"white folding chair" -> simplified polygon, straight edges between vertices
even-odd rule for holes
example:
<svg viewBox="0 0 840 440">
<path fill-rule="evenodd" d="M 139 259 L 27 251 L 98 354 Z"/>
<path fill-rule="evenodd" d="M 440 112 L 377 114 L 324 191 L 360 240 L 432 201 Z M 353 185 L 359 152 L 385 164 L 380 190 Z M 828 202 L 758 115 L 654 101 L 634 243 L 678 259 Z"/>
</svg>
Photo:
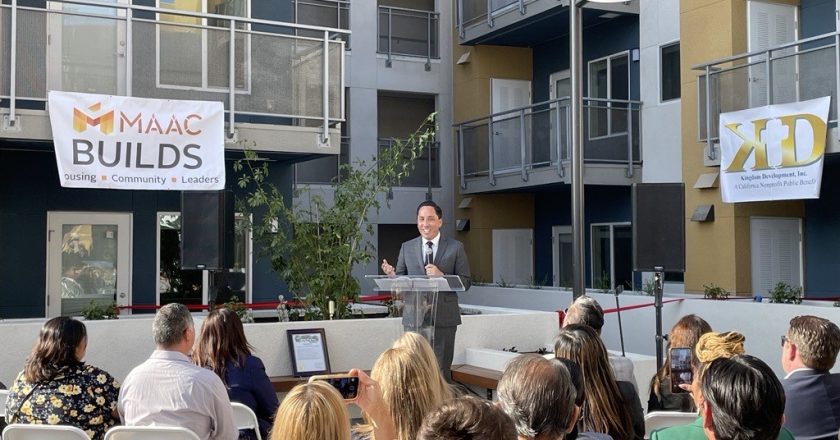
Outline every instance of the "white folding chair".
<svg viewBox="0 0 840 440">
<path fill-rule="evenodd" d="M 105 435 L 104 440 L 201 440 L 196 434 L 187 428 L 168 426 L 117 426 L 108 430 Z"/>
<path fill-rule="evenodd" d="M 11 424 L 4 429 L 2 435 L 2 439 L 7 440 L 89 440 L 88 435 L 78 427 L 66 425 L 46 425 L 24 424 Z"/>
<path fill-rule="evenodd" d="M 5 417 L 5 412 L 6 402 L 9 394 L 9 390 L 0 390 L 0 417 Z"/>
<path fill-rule="evenodd" d="M 674 426 L 690 424 L 695 421 L 697 417 L 697 413 L 672 412 L 664 411 L 649 412 L 645 417 L 645 439 L 649 438 L 653 430 Z"/>
<path fill-rule="evenodd" d="M 234 422 L 238 430 L 239 429 L 252 429 L 255 431 L 257 440 L 262 440 L 257 417 L 253 410 L 249 407 L 243 404 L 235 402 L 232 403 Z"/>
</svg>

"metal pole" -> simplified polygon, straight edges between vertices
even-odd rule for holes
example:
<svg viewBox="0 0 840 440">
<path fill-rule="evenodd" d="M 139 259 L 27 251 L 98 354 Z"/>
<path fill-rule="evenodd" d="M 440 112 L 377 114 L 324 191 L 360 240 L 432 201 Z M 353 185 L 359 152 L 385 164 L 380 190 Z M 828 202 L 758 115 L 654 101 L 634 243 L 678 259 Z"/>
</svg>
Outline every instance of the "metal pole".
<svg viewBox="0 0 840 440">
<path fill-rule="evenodd" d="M 711 68 L 708 64 L 705 69 L 705 77 L 706 81 L 705 94 L 706 106 L 705 104 L 706 120 L 706 142 L 708 151 L 707 156 L 710 160 L 715 160 L 716 156 L 712 139 L 711 126 L 712 128 L 711 115 Z"/>
<path fill-rule="evenodd" d="M 561 148 L 562 142 L 561 143 L 560 112 L 561 110 L 560 101 L 555 102 L 555 116 L 554 120 L 555 126 L 556 157 L 557 161 L 557 170 L 558 176 L 563 177 L 564 173 L 563 171 L 562 154 Z"/>
<path fill-rule="evenodd" d="M 573 296 L 577 298 L 585 293 L 585 277 L 584 248 L 585 244 L 584 223 L 583 149 L 581 140 L 582 122 L 581 114 L 582 100 L 581 59 L 581 34 L 582 30 L 580 9 L 575 0 L 570 0 L 570 52 L 571 105 L 571 167 L 572 175 L 571 180 L 573 251 Z"/>
<path fill-rule="evenodd" d="M 488 162 L 489 174 L 489 181 L 491 186 L 495 186 L 495 176 L 494 143 L 494 136 L 493 119 L 491 115 L 488 123 L 489 131 L 489 143 L 488 141 L 489 149 Z"/>
<path fill-rule="evenodd" d="M 838 99 L 840 95 L 837 91 L 840 91 L 840 72 L 840 33 L 836 33 L 835 36 L 835 100 L 834 98 L 835 106 L 835 119 L 840 120 L 840 103 Z"/>
<path fill-rule="evenodd" d="M 661 266 L 654 266 L 654 285 L 656 329 L 655 341 L 656 345 L 657 371 L 663 366 L 663 341 L 664 339 L 662 329 L 662 306 L 663 288 L 664 268 Z"/>
<path fill-rule="evenodd" d="M 323 51 L 323 91 L 322 95 L 323 115 L 323 126 L 321 138 L 321 143 L 325 145 L 329 144 L 329 32 L 324 30 Z"/>
<path fill-rule="evenodd" d="M 127 96 L 131 97 L 133 92 L 133 15 L 133 8 L 126 8 L 126 37 L 125 39 L 126 43 L 125 54 L 126 70 L 125 74 L 126 84 L 125 92 Z"/>
<path fill-rule="evenodd" d="M 428 167 L 428 176 L 427 195 L 426 200 L 433 200 L 432 185 L 432 146 L 437 144 L 434 142 L 428 142 L 427 145 L 428 157 L 427 161 Z"/>
<path fill-rule="evenodd" d="M 632 115 L 632 103 L 628 102 L 627 107 L 627 153 L 628 157 L 627 160 L 627 164 L 626 177 L 630 178 L 633 177 L 634 172 L 633 167 L 633 138 Z"/>
<path fill-rule="evenodd" d="M 771 55 L 771 51 L 768 49 L 765 53 L 765 62 L 766 88 L 767 86 L 766 95 L 766 105 L 771 105 L 773 98 L 772 89 L 773 85 L 772 76 Z"/>
<path fill-rule="evenodd" d="M 425 67 L 426 72 L 431 70 L 431 63 L 432 31 L 432 19 L 433 13 L 429 12 L 427 15 L 427 59 Z"/>
<path fill-rule="evenodd" d="M 230 137 L 233 137 L 235 132 L 235 50 L 235 29 L 236 21 L 231 18 L 229 33 L 230 37 L 229 54 L 229 128 L 228 132 Z"/>
<path fill-rule="evenodd" d="M 14 126 L 16 119 L 16 64 L 17 50 L 16 46 L 17 38 L 17 0 L 11 0 L 11 16 L 10 33 L 11 37 L 10 56 L 10 95 L 9 124 L 10 126 Z"/>
<path fill-rule="evenodd" d="M 522 181 L 528 181 L 528 175 L 526 165 L 526 149 L 527 139 L 525 127 L 526 120 L 525 113 L 525 108 L 520 111 L 520 157 L 521 177 Z"/>
<path fill-rule="evenodd" d="M 457 0 L 457 12 L 458 18 L 457 20 L 458 34 L 461 39 L 463 39 L 465 35 L 464 30 L 463 4 L 463 0 Z"/>
<path fill-rule="evenodd" d="M 386 63 L 386 67 L 391 67 L 392 63 L 391 57 L 392 55 L 392 8 L 387 8 L 388 14 L 388 51 Z"/>
<path fill-rule="evenodd" d="M 464 136 L 463 132 L 464 126 L 460 125 L 458 128 L 458 136 L 459 140 L 458 144 L 459 148 L 459 155 L 460 185 L 462 190 L 466 190 L 466 182 L 464 173 L 465 171 L 464 159 L 465 161 L 464 152 Z"/>
</svg>

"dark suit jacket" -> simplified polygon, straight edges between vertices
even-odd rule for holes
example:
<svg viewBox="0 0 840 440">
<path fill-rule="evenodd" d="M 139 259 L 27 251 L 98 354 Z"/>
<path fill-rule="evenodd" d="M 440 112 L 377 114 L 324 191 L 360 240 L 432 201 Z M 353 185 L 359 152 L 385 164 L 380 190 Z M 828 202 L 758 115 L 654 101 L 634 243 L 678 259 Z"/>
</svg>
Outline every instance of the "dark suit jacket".
<svg viewBox="0 0 840 440">
<path fill-rule="evenodd" d="M 441 235 L 433 263 L 446 275 L 458 275 L 467 290 L 471 285 L 471 274 L 468 260 L 462 242 Z M 401 247 L 395 271 L 396 275 L 425 275 L 423 241 L 422 237 L 418 237 L 403 243 Z M 443 327 L 460 325 L 461 321 L 457 292 L 440 292 L 438 298 L 435 325 Z"/>
<path fill-rule="evenodd" d="M 224 380 L 231 401 L 241 403 L 251 408 L 257 416 L 262 438 L 266 440 L 278 406 L 278 400 L 270 380 L 267 376 L 263 362 L 258 357 L 248 356 L 244 361 L 242 366 L 238 367 L 230 362 L 226 363 Z"/>
<path fill-rule="evenodd" d="M 830 438 L 835 439 L 840 428 L 840 374 L 834 374 L 812 370 L 802 370 L 794 373 L 788 378 L 781 381 L 785 391 L 786 400 L 785 411 L 785 427 L 790 430 L 797 439 L 811 439 Z"/>
</svg>

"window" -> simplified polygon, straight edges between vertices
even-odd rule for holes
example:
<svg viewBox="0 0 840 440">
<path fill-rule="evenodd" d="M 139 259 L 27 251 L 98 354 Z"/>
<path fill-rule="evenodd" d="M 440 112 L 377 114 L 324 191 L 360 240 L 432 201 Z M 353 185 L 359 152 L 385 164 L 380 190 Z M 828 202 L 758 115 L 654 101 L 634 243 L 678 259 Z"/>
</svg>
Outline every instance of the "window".
<svg viewBox="0 0 840 440">
<path fill-rule="evenodd" d="M 249 286 L 251 260 L 250 255 L 251 234 L 241 226 L 245 218 L 240 214 L 236 214 L 235 223 L 234 252 L 234 268 L 225 271 L 181 270 L 181 215 L 177 212 L 159 212 L 158 217 L 158 290 L 158 304 L 163 305 L 173 302 L 191 305 L 208 304 L 210 279 L 213 275 L 213 284 L 219 288 L 217 302 L 226 302 L 234 295 L 244 302 L 249 302 L 250 298 Z"/>
<path fill-rule="evenodd" d="M 660 79 L 661 101 L 666 101 L 680 98 L 680 44 L 678 42 L 660 47 Z"/>
<path fill-rule="evenodd" d="M 632 289 L 633 284 L 632 255 L 633 251 L 632 242 L 632 227 L 630 223 L 617 223 L 613 224 L 591 224 L 591 252 L 592 288 L 604 290 L 612 290 L 619 285 Z"/>
<path fill-rule="evenodd" d="M 157 86 L 167 88 L 210 89 L 227 89 L 229 85 L 229 75 L 230 21 L 173 14 L 158 14 L 158 22 L 172 24 L 158 24 L 157 29 L 158 44 L 157 49 Z M 225 15 L 245 18 L 249 16 L 247 0 L 158 0 L 159 8 L 179 11 Z M 250 53 L 248 46 L 250 41 L 244 31 L 249 27 L 246 23 L 236 22 L 234 65 L 235 89 L 247 91 L 249 87 L 248 62 L 245 55 Z"/>
<path fill-rule="evenodd" d="M 588 65 L 588 85 L 589 99 L 585 103 L 588 109 L 589 127 L 589 138 L 595 138 L 627 133 L 627 102 L 613 102 L 609 100 L 620 100 L 627 101 L 629 97 L 629 53 L 625 52 L 590 61 Z"/>
</svg>

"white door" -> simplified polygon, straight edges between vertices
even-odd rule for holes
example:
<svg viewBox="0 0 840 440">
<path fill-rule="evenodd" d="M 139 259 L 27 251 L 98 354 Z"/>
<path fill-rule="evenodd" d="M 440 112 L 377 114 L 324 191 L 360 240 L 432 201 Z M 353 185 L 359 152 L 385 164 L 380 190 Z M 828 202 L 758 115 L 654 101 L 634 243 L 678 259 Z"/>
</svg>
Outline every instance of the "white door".
<svg viewBox="0 0 840 440">
<path fill-rule="evenodd" d="M 494 170 L 503 171 L 521 167 L 521 148 L 522 130 L 528 130 L 528 126 L 522 127 L 519 111 L 495 116 L 492 119 L 492 130 L 488 135 L 492 136 L 493 150 Z M 491 78 L 491 108 L 493 114 L 528 106 L 531 102 L 531 81 Z"/>
<path fill-rule="evenodd" d="M 534 284 L 533 275 L 533 229 L 492 229 L 492 248 L 493 282 L 498 283 L 525 285 Z"/>
<path fill-rule="evenodd" d="M 772 218 L 752 217 L 750 221 L 752 279 L 752 291 L 756 294 L 766 296 L 769 290 L 779 282 L 784 282 L 793 287 L 802 287 L 802 259 L 801 220 L 797 218 Z"/>
<path fill-rule="evenodd" d="M 798 31 L 797 18 L 798 9 L 796 6 L 753 0 L 747 1 L 748 16 L 747 20 L 748 52 L 760 51 L 797 40 Z M 767 93 L 768 81 L 765 62 L 749 67 L 749 100 L 750 108 L 769 104 L 793 102 L 797 100 L 797 66 L 795 57 L 790 57 L 773 61 L 771 65 L 771 70 L 773 81 L 773 103 L 767 103 Z M 773 57 L 794 53 L 795 49 L 792 48 L 773 52 Z M 767 59 L 764 55 L 749 58 L 751 63 Z"/>
<path fill-rule="evenodd" d="M 47 251 L 47 286 L 46 290 L 47 316 L 78 315 L 93 302 L 102 305 L 108 305 L 115 301 L 118 306 L 131 305 L 131 246 L 132 214 L 116 213 L 69 212 L 48 212 Z"/>
<path fill-rule="evenodd" d="M 49 13 L 48 17 L 47 80 L 48 89 L 65 91 L 114 95 L 125 95 L 126 28 L 123 20 L 125 13 L 121 10 L 114 8 L 58 2 L 48 2 Z M 126 0 L 105 0 L 101 3 L 124 4 Z"/>
<path fill-rule="evenodd" d="M 571 226 L 552 226 L 553 270 L 553 286 L 569 288 L 573 287 L 573 239 Z"/>
</svg>

